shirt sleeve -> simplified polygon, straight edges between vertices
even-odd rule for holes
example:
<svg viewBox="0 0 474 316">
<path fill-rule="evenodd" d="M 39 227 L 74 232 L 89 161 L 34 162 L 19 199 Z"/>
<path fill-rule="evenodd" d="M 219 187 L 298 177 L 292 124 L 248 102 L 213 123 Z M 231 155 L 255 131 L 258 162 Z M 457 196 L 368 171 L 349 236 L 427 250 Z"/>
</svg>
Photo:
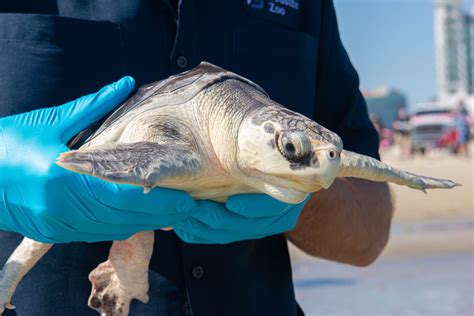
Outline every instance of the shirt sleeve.
<svg viewBox="0 0 474 316">
<path fill-rule="evenodd" d="M 334 6 L 332 1 L 322 1 L 320 37 L 319 41 L 320 45 L 318 53 L 317 72 L 314 119 L 321 124 L 335 132 L 342 138 L 345 149 L 374 157 L 379 159 L 378 149 L 379 143 L 378 135 L 369 118 L 365 101 L 359 89 L 359 78 L 340 39 Z"/>
</svg>

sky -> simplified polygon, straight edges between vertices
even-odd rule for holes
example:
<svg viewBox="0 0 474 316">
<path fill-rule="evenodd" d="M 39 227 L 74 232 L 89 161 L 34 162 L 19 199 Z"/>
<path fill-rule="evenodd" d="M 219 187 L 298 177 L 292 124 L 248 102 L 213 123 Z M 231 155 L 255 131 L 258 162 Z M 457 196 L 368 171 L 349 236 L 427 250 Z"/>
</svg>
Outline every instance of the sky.
<svg viewBox="0 0 474 316">
<path fill-rule="evenodd" d="M 430 100 L 436 93 L 435 64 L 433 26 L 433 0 L 334 0 L 342 40 L 356 69 L 358 70 L 361 81 L 361 89 L 368 89 L 382 87 L 393 87 L 407 95 L 409 105 Z M 466 7 L 474 6 L 474 0 L 466 0 Z"/>
</svg>

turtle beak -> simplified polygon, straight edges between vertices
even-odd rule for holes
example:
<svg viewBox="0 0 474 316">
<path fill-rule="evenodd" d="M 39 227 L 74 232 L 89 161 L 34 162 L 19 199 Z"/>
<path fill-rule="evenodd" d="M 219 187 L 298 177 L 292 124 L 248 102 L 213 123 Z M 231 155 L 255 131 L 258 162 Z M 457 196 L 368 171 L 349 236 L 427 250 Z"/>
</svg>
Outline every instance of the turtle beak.
<svg viewBox="0 0 474 316">
<path fill-rule="evenodd" d="M 339 170 L 341 155 L 341 150 L 337 147 L 333 145 L 329 146 L 324 148 L 318 148 L 315 152 L 319 165 L 318 169 L 318 173 L 315 177 L 317 183 L 327 190 L 334 181 L 337 176 Z"/>
</svg>

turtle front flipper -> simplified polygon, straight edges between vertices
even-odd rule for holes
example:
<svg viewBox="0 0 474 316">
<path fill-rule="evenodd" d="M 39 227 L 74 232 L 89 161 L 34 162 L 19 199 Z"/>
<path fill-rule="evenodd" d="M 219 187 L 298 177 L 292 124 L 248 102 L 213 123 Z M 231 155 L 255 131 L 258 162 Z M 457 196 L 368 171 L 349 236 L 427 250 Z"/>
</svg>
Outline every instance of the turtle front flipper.
<svg viewBox="0 0 474 316">
<path fill-rule="evenodd" d="M 400 170 L 373 158 L 345 150 L 343 150 L 341 154 L 340 166 L 337 177 L 349 177 L 360 178 L 380 182 L 390 182 L 416 189 L 426 192 L 426 189 L 430 189 L 439 188 L 448 189 L 461 185 L 453 181 L 417 175 L 406 171 Z"/>
<path fill-rule="evenodd" d="M 66 152 L 60 155 L 56 162 L 60 167 L 79 173 L 88 174 L 115 183 L 126 183 L 144 187 L 146 192 L 158 185 L 163 185 L 168 179 L 175 183 L 197 176 L 201 169 L 201 160 L 199 156 L 190 145 L 185 143 L 169 144 L 163 144 L 146 142 L 122 143 L 112 143 Z"/>
</svg>

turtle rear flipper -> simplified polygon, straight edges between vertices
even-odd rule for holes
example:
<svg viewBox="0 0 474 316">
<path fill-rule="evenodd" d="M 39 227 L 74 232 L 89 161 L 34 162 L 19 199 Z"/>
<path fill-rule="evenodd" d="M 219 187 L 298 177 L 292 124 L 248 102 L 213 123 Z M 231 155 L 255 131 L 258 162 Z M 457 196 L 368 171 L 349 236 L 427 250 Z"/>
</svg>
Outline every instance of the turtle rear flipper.
<svg viewBox="0 0 474 316">
<path fill-rule="evenodd" d="M 461 185 L 450 180 L 421 176 L 406 171 L 400 170 L 373 158 L 345 150 L 341 154 L 341 163 L 337 177 L 352 177 L 365 179 L 380 182 L 390 182 L 420 190 L 426 193 L 426 189 L 433 189 L 437 188 L 448 189 Z"/>
<path fill-rule="evenodd" d="M 50 250 L 53 245 L 37 242 L 28 238 L 24 238 L 20 245 L 18 246 L 0 271 L 0 316 L 7 309 L 15 309 L 15 306 L 10 303 L 17 287 L 23 278 L 38 261 Z"/>
<path fill-rule="evenodd" d="M 88 304 L 91 308 L 97 311 L 102 315 L 124 316 L 129 315 L 130 305 L 133 299 L 138 300 L 146 304 L 149 300 L 148 292 L 149 288 L 148 276 L 149 264 L 153 251 L 154 235 L 154 231 L 139 232 L 126 240 L 122 241 L 114 241 L 109 254 L 108 260 L 98 265 L 89 275 L 89 279 L 93 285 Z"/>
<path fill-rule="evenodd" d="M 111 182 L 132 184 L 144 187 L 146 192 L 163 182 L 171 179 L 175 180 L 193 177 L 201 171 L 201 160 L 199 156 L 190 145 L 185 143 L 169 144 L 161 144 L 147 141 L 131 143 L 112 143 L 66 152 L 60 155 L 56 162 L 60 167 L 79 173 L 88 174 Z"/>
</svg>

